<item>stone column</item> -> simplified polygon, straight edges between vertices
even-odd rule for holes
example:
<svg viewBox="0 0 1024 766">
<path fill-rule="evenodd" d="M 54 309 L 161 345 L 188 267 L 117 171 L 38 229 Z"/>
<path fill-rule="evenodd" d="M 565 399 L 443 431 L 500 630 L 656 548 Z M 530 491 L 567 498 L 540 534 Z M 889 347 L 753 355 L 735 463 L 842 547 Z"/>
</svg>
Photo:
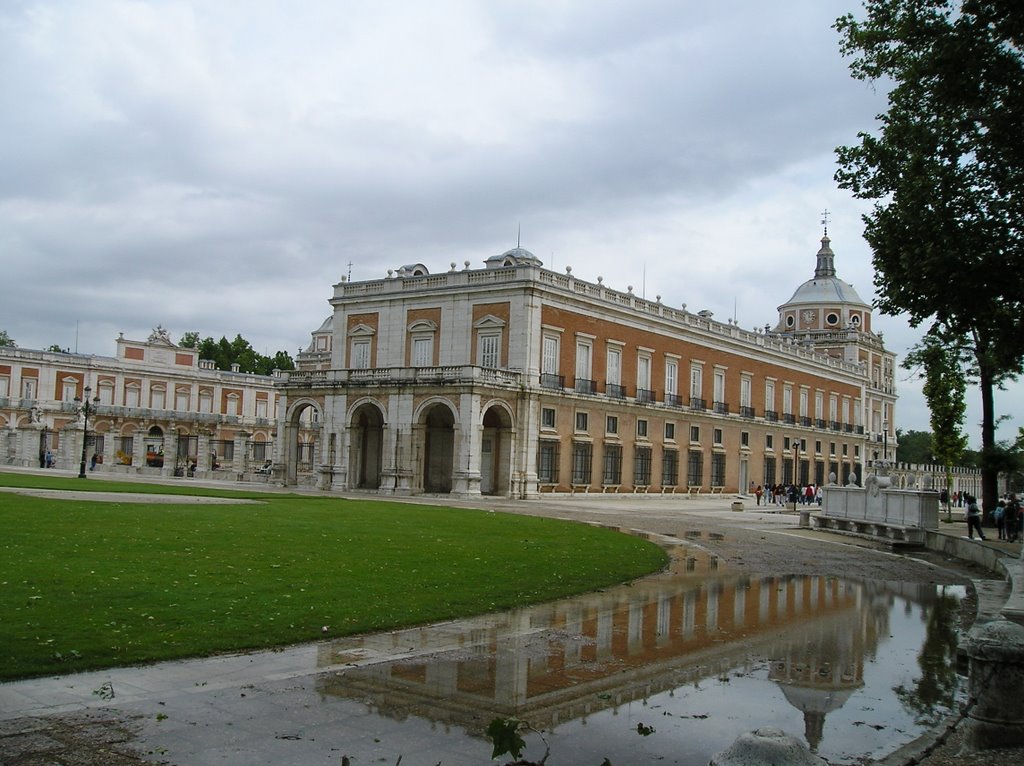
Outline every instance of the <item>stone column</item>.
<svg viewBox="0 0 1024 766">
<path fill-rule="evenodd" d="M 235 435 L 233 442 L 233 446 L 234 454 L 232 464 L 232 468 L 243 478 L 249 468 L 249 462 L 248 445 L 251 434 L 240 430 Z"/>
<path fill-rule="evenodd" d="M 200 430 L 197 436 L 197 462 L 196 475 L 207 476 L 212 468 L 210 449 L 210 439 L 211 433 L 207 430 Z"/>
<path fill-rule="evenodd" d="M 161 476 L 166 477 L 174 476 L 177 462 L 177 449 L 178 437 L 177 430 L 172 426 L 165 430 L 162 443 L 163 457 L 163 465 L 161 469 Z"/>
<path fill-rule="evenodd" d="M 146 466 L 146 456 L 145 441 L 147 429 L 141 426 L 136 429 L 133 437 L 132 466 L 137 470 Z"/>
<path fill-rule="evenodd" d="M 1024 627 L 1005 619 L 1000 618 L 976 627 L 969 632 L 964 649 L 969 661 L 969 692 L 968 715 L 964 730 L 964 749 L 969 752 L 1024 746 L 1024 696 L 1020 693 L 1024 685 Z"/>
</svg>

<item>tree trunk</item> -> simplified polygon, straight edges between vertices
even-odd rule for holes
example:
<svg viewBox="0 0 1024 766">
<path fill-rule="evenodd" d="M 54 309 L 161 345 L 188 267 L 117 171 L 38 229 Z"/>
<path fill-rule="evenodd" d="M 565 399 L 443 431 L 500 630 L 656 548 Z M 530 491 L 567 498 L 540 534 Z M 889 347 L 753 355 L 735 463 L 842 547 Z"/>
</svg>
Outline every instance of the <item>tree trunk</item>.
<svg viewBox="0 0 1024 766">
<path fill-rule="evenodd" d="M 990 514 L 995 507 L 998 497 L 998 465 L 994 464 L 995 432 L 994 399 L 994 388 L 992 371 L 982 358 L 979 365 L 979 383 L 982 399 L 982 450 L 981 454 L 982 488 L 983 507 L 986 514 Z"/>
</svg>

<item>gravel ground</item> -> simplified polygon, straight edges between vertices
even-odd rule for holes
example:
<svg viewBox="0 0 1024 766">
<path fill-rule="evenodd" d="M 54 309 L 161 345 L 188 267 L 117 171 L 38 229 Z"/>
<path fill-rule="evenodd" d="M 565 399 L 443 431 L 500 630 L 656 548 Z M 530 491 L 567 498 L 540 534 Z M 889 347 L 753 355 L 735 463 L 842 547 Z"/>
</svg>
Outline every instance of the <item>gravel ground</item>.
<svg viewBox="0 0 1024 766">
<path fill-rule="evenodd" d="M 708 505 L 681 499 L 675 502 L 622 499 L 525 503 L 495 502 L 490 508 L 532 515 L 556 516 L 682 538 L 699 531 L 702 545 L 719 556 L 723 570 L 764 574 L 826 575 L 845 574 L 861 578 L 944 584 L 969 584 L 972 579 L 994 579 L 993 575 L 979 568 L 932 553 L 895 554 L 874 543 L 796 528 L 791 517 L 756 512 L 729 515 L 727 502 Z M 0 721 L 0 762 L 6 766 L 129 766 L 164 763 L 160 753 L 137 753 L 132 745 L 133 720 L 127 716 L 117 716 L 101 709 L 81 713 Z M 940 730 L 880 762 L 886 766 L 920 765 L 935 766 L 1018 766 L 1024 762 L 1024 747 L 973 754 L 962 752 L 962 730 L 954 728 Z M 961 628 L 965 633 L 974 617 L 974 601 L 966 599 Z"/>
</svg>

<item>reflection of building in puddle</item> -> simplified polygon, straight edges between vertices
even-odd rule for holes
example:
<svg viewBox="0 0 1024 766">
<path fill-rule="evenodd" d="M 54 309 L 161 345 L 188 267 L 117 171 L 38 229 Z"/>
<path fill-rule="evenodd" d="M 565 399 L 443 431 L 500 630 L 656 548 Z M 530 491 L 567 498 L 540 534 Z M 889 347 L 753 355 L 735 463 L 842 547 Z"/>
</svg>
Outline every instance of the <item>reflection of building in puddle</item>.
<svg viewBox="0 0 1024 766">
<path fill-rule="evenodd" d="M 540 729 L 709 678 L 722 676 L 736 668 L 750 668 L 760 658 L 771 659 L 771 675 L 793 705 L 805 713 L 809 745 L 818 746 L 825 714 L 840 706 L 862 682 L 865 657 L 874 654 L 880 636 L 888 636 L 888 609 L 897 590 L 886 585 L 817 577 L 732 577 L 711 579 L 659 578 L 534 608 L 443 625 L 335 641 L 321 648 L 320 666 L 349 665 L 319 680 L 321 693 L 362 700 L 380 714 L 401 719 L 412 715 L 481 733 L 492 718 L 515 716 Z"/>
</svg>

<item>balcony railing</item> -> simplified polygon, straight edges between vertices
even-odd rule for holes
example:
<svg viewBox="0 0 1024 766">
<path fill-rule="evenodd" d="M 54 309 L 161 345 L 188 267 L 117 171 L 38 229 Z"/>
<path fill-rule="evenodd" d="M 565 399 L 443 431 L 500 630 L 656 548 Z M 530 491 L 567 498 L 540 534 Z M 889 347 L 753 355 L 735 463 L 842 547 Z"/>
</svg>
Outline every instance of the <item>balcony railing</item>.
<svg viewBox="0 0 1024 766">
<path fill-rule="evenodd" d="M 796 418 L 794 414 L 790 413 L 783 413 L 782 418 L 783 423 L 793 425 L 796 423 Z"/>
<path fill-rule="evenodd" d="M 574 389 L 576 393 L 587 394 L 591 395 L 597 393 L 597 382 L 591 379 L 575 378 L 575 384 Z"/>
<path fill-rule="evenodd" d="M 843 431 L 847 433 L 853 433 L 854 431 L 854 427 L 852 424 L 846 423 L 843 427 Z"/>
<path fill-rule="evenodd" d="M 755 408 L 748 406 L 740 406 L 739 411 L 740 416 L 746 418 L 751 418 L 751 419 L 755 417 Z"/>
<path fill-rule="evenodd" d="M 551 373 L 541 373 L 539 381 L 541 387 L 552 389 L 564 389 L 564 376 Z"/>
<path fill-rule="evenodd" d="M 841 431 L 841 423 L 837 421 L 830 421 L 830 430 L 837 431 Z"/>
<path fill-rule="evenodd" d="M 715 413 L 719 414 L 728 415 L 730 410 L 728 402 L 717 401 L 713 401 L 713 409 Z"/>
<path fill-rule="evenodd" d="M 864 435 L 864 426 L 860 425 L 859 425 L 855 427 L 855 432 L 860 435 Z"/>
<path fill-rule="evenodd" d="M 800 416 L 800 422 L 801 426 L 806 427 L 811 427 L 812 421 L 810 417 L 804 416 Z"/>
<path fill-rule="evenodd" d="M 624 386 L 617 384 L 608 383 L 606 386 L 606 392 L 607 396 L 618 399 L 624 399 L 626 395 L 626 391 Z"/>
<path fill-rule="evenodd" d="M 815 427 L 819 429 L 827 429 L 827 421 L 821 418 L 815 419 Z"/>
<path fill-rule="evenodd" d="M 664 398 L 665 404 L 669 406 L 680 407 L 682 406 L 682 400 L 680 396 L 676 394 L 666 393 Z"/>
<path fill-rule="evenodd" d="M 765 420 L 769 422 L 778 422 L 778 415 L 777 411 L 771 410 L 765 410 Z"/>
<path fill-rule="evenodd" d="M 654 390 L 643 388 L 637 388 L 635 399 L 637 403 L 653 403 L 656 399 L 656 393 Z"/>
<path fill-rule="evenodd" d="M 694 410 L 703 411 L 707 409 L 706 401 L 702 398 L 698 397 L 691 397 L 689 407 Z"/>
</svg>

